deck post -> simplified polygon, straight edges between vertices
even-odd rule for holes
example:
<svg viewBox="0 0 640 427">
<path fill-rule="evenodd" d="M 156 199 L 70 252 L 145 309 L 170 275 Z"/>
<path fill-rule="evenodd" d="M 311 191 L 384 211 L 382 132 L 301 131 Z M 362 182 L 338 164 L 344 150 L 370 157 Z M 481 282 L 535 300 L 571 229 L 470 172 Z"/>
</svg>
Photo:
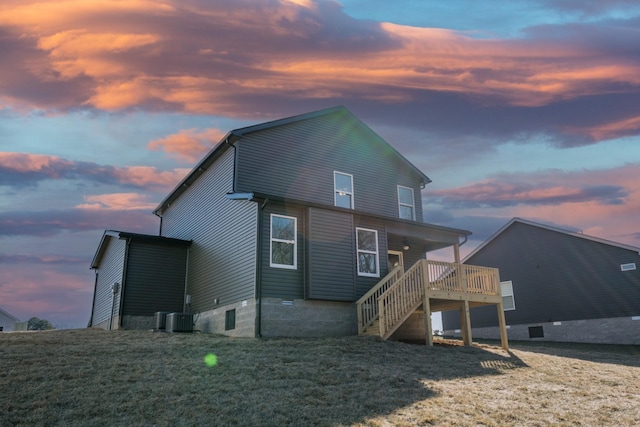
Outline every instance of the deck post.
<svg viewBox="0 0 640 427">
<path fill-rule="evenodd" d="M 504 350 L 507 351 L 509 350 L 508 339 L 506 327 L 506 323 L 502 301 L 497 304 L 497 308 L 500 332 L 501 341 L 501 345 Z"/>
<path fill-rule="evenodd" d="M 431 311 L 429 299 L 426 288 L 425 291 L 423 302 L 424 328 L 425 326 L 425 341 L 427 346 L 433 346 L 433 334 L 431 316 Z"/>
<path fill-rule="evenodd" d="M 462 334 L 463 342 L 465 346 L 472 346 L 472 334 L 471 329 L 470 314 L 469 301 L 465 299 L 466 300 L 462 300 L 463 304 L 460 310 L 461 324 L 461 330 Z"/>
</svg>

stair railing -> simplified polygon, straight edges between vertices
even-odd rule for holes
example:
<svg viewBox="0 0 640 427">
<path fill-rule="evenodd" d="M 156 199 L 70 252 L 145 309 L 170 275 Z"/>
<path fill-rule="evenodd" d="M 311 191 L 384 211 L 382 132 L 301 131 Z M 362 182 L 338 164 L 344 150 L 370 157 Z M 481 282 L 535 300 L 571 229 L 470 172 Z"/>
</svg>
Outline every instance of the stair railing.
<svg viewBox="0 0 640 427">
<path fill-rule="evenodd" d="M 373 324 L 378 317 L 378 298 L 392 286 L 403 274 L 403 266 L 398 266 L 393 269 L 363 296 L 356 302 L 358 321 L 358 334 L 362 334 L 367 328 Z"/>
</svg>

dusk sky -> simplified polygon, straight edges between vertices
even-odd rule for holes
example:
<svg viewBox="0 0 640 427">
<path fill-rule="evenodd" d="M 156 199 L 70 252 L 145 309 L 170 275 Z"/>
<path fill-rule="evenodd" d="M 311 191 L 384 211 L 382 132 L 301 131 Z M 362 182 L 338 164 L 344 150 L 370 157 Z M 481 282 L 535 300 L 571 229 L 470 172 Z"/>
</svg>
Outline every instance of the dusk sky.
<svg viewBox="0 0 640 427">
<path fill-rule="evenodd" d="M 86 327 L 90 315 L 94 282 L 90 264 L 105 228 L 157 235 L 160 221 L 150 212 L 222 135 L 231 129 L 343 104 L 433 180 L 423 192 L 426 222 L 473 231 L 471 238 L 461 249 L 464 256 L 516 215 L 640 248 L 640 2 L 633 0 L 512 0 L 508 2 L 468 0 L 436 1 L 404 0 L 199 0 L 63 0 L 55 1 L 1 0 L 0 5 L 0 307 L 24 321 L 35 315 L 63 328 Z"/>
</svg>

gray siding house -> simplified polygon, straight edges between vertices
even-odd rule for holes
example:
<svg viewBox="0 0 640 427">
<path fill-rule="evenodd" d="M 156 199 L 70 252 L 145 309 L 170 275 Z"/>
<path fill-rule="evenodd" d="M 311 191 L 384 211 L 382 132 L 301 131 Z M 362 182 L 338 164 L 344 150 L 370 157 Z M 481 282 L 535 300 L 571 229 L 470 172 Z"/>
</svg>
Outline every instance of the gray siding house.
<svg viewBox="0 0 640 427">
<path fill-rule="evenodd" d="M 373 333 L 388 338 L 415 335 L 431 340 L 430 310 L 448 297 L 431 300 L 424 295 L 429 275 L 440 283 L 461 265 L 427 265 L 426 253 L 451 246 L 457 255 L 460 242 L 472 233 L 422 222 L 422 190 L 431 180 L 344 107 L 336 107 L 235 130 L 228 133 L 153 211 L 160 219 L 160 238 L 189 243 L 185 293 L 175 308 L 194 314 L 195 329 L 234 336 L 322 336 Z M 119 279 L 103 267 L 108 278 L 102 284 L 98 275 L 93 324 L 110 319 L 109 284 Z M 482 270 L 493 291 L 474 302 L 478 304 L 496 304 L 502 300 L 496 295 L 497 273 Z M 116 266 L 122 264 L 123 248 L 116 253 L 115 241 L 99 251 L 93 264 L 97 266 L 102 258 L 114 257 Z M 453 306 L 468 310 L 468 299 L 457 296 Z M 457 284 L 449 281 L 450 293 Z"/>
<path fill-rule="evenodd" d="M 514 218 L 468 256 L 463 262 L 500 269 L 506 321 L 511 339 L 623 344 L 640 344 L 640 248 L 609 241 L 518 218 Z M 474 328 L 473 336 L 483 338 L 496 338 L 498 334 L 497 322 L 487 308 L 478 308 L 471 311 Z M 443 313 L 444 334 L 455 334 L 460 327 L 460 321 L 456 313 Z"/>
<path fill-rule="evenodd" d="M 19 322 L 19 319 L 9 313 L 5 311 L 0 308 L 0 332 L 4 331 L 8 332 L 9 331 L 14 331 L 15 327 L 15 323 Z"/>
<path fill-rule="evenodd" d="M 108 230 L 104 233 L 91 265 L 95 272 L 94 294 L 91 315 L 88 326 L 106 329 L 150 329 L 154 327 L 154 313 L 159 311 L 182 312 L 184 308 L 183 304 L 189 241 Z"/>
</svg>

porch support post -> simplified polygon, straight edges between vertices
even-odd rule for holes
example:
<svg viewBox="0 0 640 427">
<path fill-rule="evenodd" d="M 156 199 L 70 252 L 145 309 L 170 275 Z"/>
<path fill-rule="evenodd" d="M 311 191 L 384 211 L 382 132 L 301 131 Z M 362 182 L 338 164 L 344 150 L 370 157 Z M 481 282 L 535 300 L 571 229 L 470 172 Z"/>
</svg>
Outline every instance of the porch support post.
<svg viewBox="0 0 640 427">
<path fill-rule="evenodd" d="M 456 274 L 458 282 L 458 288 L 461 292 L 466 293 L 467 291 L 467 287 L 465 271 L 461 263 L 459 247 L 459 244 L 456 243 L 453 248 L 454 248 L 454 258 L 456 267 L 457 274 Z"/>
<path fill-rule="evenodd" d="M 506 327 L 506 323 L 503 306 L 503 302 L 497 303 L 497 308 L 500 332 L 501 340 L 501 345 L 504 350 L 507 351 L 509 350 L 508 339 Z"/>
<path fill-rule="evenodd" d="M 420 261 L 422 264 L 422 281 L 423 303 L 424 326 L 425 330 L 425 340 L 427 346 L 433 346 L 433 332 L 431 318 L 431 312 L 429 296 L 429 268 L 428 263 L 425 256 L 425 259 Z"/>
<path fill-rule="evenodd" d="M 464 346 L 472 346 L 472 337 L 471 328 L 470 315 L 469 300 L 463 300 L 462 302 L 463 304 L 460 310 L 461 324 L 461 330 Z"/>
<path fill-rule="evenodd" d="M 424 320 L 425 334 L 426 346 L 433 346 L 433 334 L 431 316 L 430 301 L 426 289 L 425 289 L 423 301 L 423 310 Z"/>
</svg>

